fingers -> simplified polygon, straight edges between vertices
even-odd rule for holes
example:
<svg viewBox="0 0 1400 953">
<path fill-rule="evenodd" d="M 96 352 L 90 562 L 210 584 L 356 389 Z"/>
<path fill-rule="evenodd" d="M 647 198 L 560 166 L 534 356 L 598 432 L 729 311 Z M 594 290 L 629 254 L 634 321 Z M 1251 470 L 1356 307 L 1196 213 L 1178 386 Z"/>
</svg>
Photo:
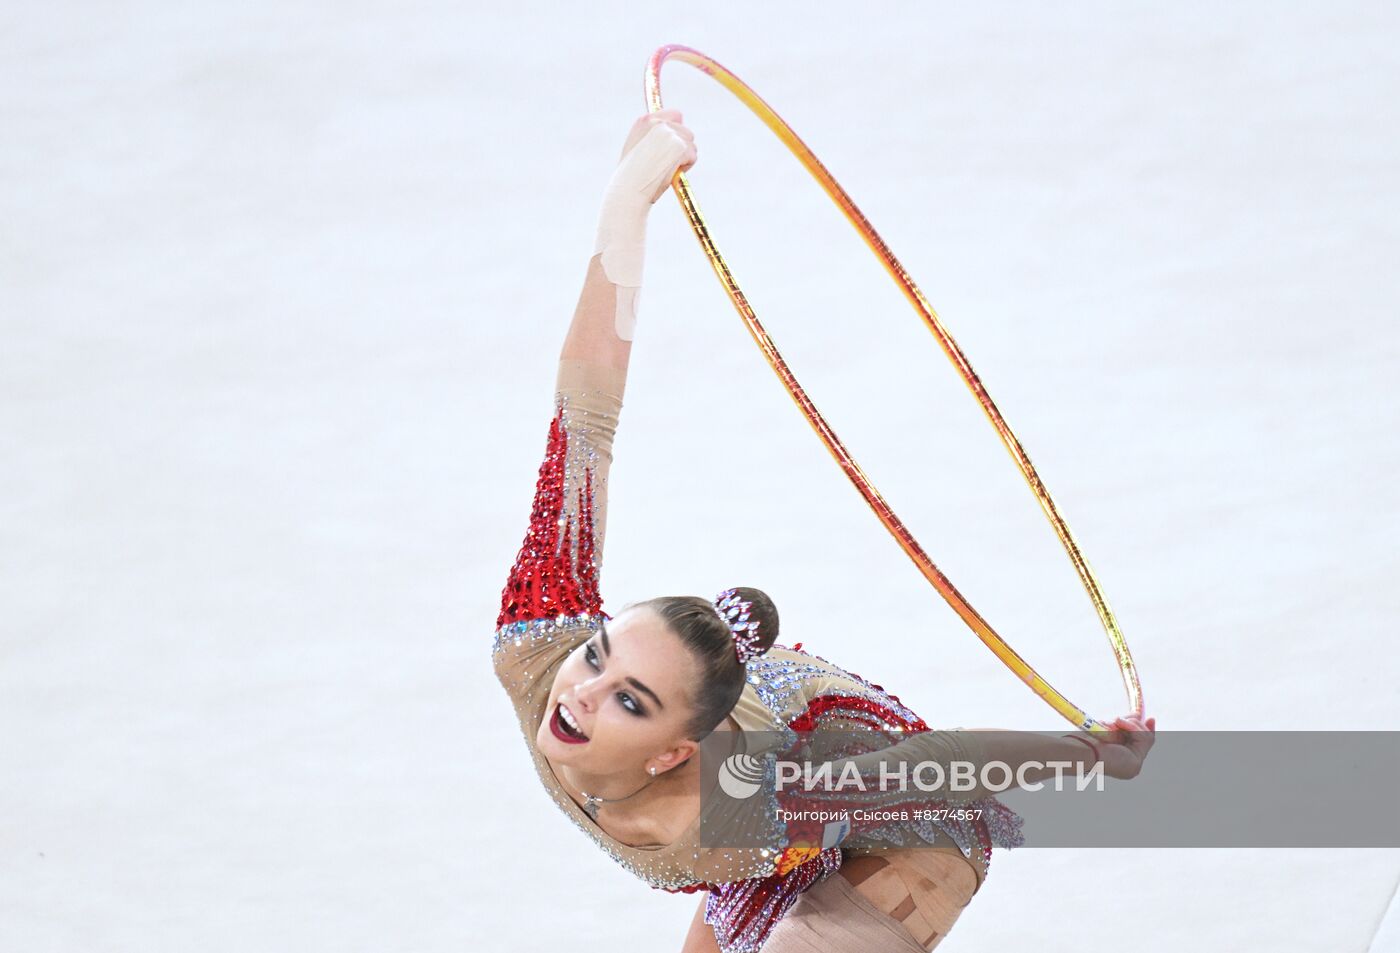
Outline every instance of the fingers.
<svg viewBox="0 0 1400 953">
<path fill-rule="evenodd" d="M 645 114 L 640 121 L 664 121 L 674 126 L 680 133 L 688 138 L 693 138 L 689 129 L 684 126 L 681 110 L 673 108 L 668 108 Z"/>
<path fill-rule="evenodd" d="M 1155 740 L 1155 718 L 1146 718 L 1133 714 L 1118 717 L 1104 724 L 1108 731 L 1098 738 L 1121 747 L 1116 749 L 1117 759 L 1109 770 L 1110 776 L 1122 779 L 1130 779 L 1138 776 L 1145 760 Z"/>
<path fill-rule="evenodd" d="M 620 159 L 625 158 L 635 145 L 639 142 L 658 124 L 665 124 L 687 147 L 678 164 L 679 171 L 685 172 L 695 164 L 698 158 L 698 152 L 693 131 L 683 124 L 681 110 L 674 108 L 668 108 L 646 113 L 636 119 L 623 147 Z"/>
<path fill-rule="evenodd" d="M 680 109 L 668 108 L 648 114 L 642 119 L 651 123 L 664 123 L 686 144 L 687 148 L 680 158 L 677 168 L 678 172 L 685 172 L 695 165 L 698 158 L 698 150 L 695 144 L 694 133 L 682 123 L 682 115 Z"/>
<path fill-rule="evenodd" d="M 652 124 L 658 122 L 665 122 L 676 128 L 678 132 L 687 137 L 691 138 L 691 132 L 684 126 L 681 111 L 674 108 L 669 108 L 643 114 L 634 122 L 634 127 Z"/>
<path fill-rule="evenodd" d="M 1124 716 L 1114 720 L 1114 724 L 1121 727 L 1125 732 L 1130 732 L 1124 736 L 1124 743 L 1140 760 L 1145 758 L 1155 742 L 1155 719 L 1145 719 L 1135 716 Z"/>
<path fill-rule="evenodd" d="M 683 124 L 681 112 L 677 109 L 671 108 L 645 114 L 638 119 L 633 128 L 650 125 L 659 122 L 664 122 L 672 128 L 674 132 L 687 142 L 694 144 L 694 132 Z"/>
</svg>

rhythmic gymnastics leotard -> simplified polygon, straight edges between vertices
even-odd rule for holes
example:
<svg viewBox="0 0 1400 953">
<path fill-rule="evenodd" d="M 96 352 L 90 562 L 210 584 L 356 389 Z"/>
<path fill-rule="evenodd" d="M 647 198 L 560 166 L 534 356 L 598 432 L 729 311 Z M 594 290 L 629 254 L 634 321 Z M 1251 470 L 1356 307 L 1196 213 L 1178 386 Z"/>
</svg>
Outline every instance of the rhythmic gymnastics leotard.
<svg viewBox="0 0 1400 953">
<path fill-rule="evenodd" d="M 700 817 L 671 845 L 632 847 L 607 835 L 564 790 L 533 741 L 559 664 L 606 620 L 599 585 L 607 500 L 607 483 L 626 372 L 569 359 L 559 362 L 553 417 L 549 424 L 545 458 L 539 471 L 529 528 L 505 586 L 493 645 L 494 669 L 511 699 L 539 778 L 559 808 L 610 857 L 655 888 L 686 892 L 708 890 L 706 916 L 724 953 L 755 951 L 802 891 L 836 871 L 844 860 L 876 848 L 819 848 L 793 842 L 793 832 L 775 818 L 760 847 L 711 849 L 699 844 Z M 882 688 L 796 646 L 776 646 L 748 664 L 747 683 L 732 715 L 744 732 L 780 732 L 818 728 L 863 728 L 873 724 L 916 731 L 922 757 L 985 763 L 975 732 L 929 730 L 920 717 Z M 1020 844 L 1019 817 L 979 788 L 962 800 L 985 808 L 983 821 L 925 824 L 920 846 L 952 852 L 973 866 L 980 887 L 993 847 Z"/>
</svg>

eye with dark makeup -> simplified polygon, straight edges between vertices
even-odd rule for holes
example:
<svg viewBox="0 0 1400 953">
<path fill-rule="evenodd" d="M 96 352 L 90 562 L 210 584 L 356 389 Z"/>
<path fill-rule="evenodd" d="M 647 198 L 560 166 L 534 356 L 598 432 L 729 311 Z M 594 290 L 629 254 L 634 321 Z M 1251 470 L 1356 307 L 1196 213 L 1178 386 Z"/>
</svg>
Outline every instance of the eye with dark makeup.
<svg viewBox="0 0 1400 953">
<path fill-rule="evenodd" d="M 645 711 L 631 694 L 626 692 L 618 692 L 617 697 L 625 710 L 634 715 L 640 717 L 645 715 Z M 597 671 L 602 670 L 598 654 L 594 645 L 591 641 L 585 644 L 584 657 L 588 664 Z"/>
</svg>

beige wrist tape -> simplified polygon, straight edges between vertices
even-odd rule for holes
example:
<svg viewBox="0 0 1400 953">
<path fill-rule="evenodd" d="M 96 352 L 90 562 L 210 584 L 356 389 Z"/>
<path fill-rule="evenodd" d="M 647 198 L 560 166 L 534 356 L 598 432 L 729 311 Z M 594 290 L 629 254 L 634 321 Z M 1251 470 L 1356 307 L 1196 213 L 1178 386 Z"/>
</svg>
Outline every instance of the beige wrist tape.
<svg viewBox="0 0 1400 953">
<path fill-rule="evenodd" d="M 651 196 L 671 178 L 687 148 L 687 142 L 664 122 L 658 122 L 623 157 L 607 186 L 598 223 L 594 254 L 600 254 L 604 274 L 617 287 L 616 332 L 621 341 L 633 340 L 644 261 L 646 221 L 652 203 Z"/>
</svg>

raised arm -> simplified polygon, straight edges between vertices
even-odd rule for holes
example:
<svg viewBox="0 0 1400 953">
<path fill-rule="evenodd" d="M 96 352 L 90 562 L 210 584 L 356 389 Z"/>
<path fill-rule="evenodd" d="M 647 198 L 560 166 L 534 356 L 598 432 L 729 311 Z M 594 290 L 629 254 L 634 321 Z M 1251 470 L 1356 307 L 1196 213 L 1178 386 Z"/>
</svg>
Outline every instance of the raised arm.
<svg viewBox="0 0 1400 953">
<path fill-rule="evenodd" d="M 571 360 L 618 369 L 626 374 L 636 322 L 637 306 L 643 271 L 647 217 L 656 200 L 665 192 L 677 172 L 691 168 L 697 155 L 692 133 L 682 124 L 679 110 L 668 109 L 640 116 L 629 131 L 618 166 L 606 188 L 598 220 L 594 248 L 583 290 L 561 353 L 561 361 Z"/>
<path fill-rule="evenodd" d="M 504 589 L 496 628 L 512 623 L 563 616 L 595 615 L 603 611 L 598 582 L 606 520 L 607 480 L 629 362 L 642 273 L 647 215 L 676 173 L 693 165 L 696 153 L 691 132 L 681 124 L 678 110 L 664 110 L 638 118 L 630 131 L 617 168 L 604 194 L 594 248 L 576 310 L 561 351 L 556 379 L 554 416 L 550 423 L 544 462 L 540 468 L 529 528 Z"/>
</svg>

